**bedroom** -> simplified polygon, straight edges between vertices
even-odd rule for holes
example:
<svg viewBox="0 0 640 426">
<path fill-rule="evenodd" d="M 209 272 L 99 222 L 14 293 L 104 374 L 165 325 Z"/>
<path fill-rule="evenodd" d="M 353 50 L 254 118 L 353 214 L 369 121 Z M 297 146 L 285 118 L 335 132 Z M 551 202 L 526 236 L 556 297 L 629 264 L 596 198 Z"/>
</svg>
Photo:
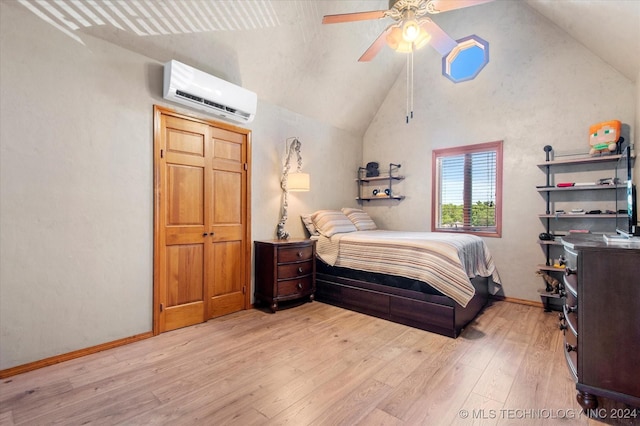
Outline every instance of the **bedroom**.
<svg viewBox="0 0 640 426">
<path fill-rule="evenodd" d="M 204 42 L 206 59 L 191 59 L 190 64 L 256 91 L 260 97 L 256 119 L 252 126 L 252 240 L 273 238 L 279 214 L 279 172 L 286 137 L 300 137 L 305 170 L 312 175 L 312 191 L 292 198 L 288 229 L 295 237 L 304 235 L 296 216 L 322 208 L 355 207 L 353 178 L 358 167 L 369 161 L 402 163 L 406 178 L 403 189 L 408 198 L 394 206 L 366 207 L 374 219 L 387 229 L 429 229 L 430 154 L 433 148 L 505 140 L 504 222 L 502 239 L 486 239 L 498 265 L 507 297 L 539 302 L 540 279 L 533 274 L 543 255 L 534 241 L 543 228 L 537 215 L 544 202 L 534 188 L 544 180 L 536 165 L 543 159 L 545 144 L 576 150 L 584 145 L 589 124 L 615 117 L 630 127 L 632 141 L 639 122 L 637 50 L 628 52 L 624 65 L 636 64 L 634 75 L 613 66 L 524 3 L 499 1 L 438 17 L 438 21 L 454 38 L 476 33 L 491 42 L 491 61 L 475 80 L 455 85 L 442 77 L 437 53 L 426 48 L 416 56 L 415 120 L 405 125 L 405 61 L 386 51 L 365 67 L 355 61 L 385 24 L 323 27 L 317 23 L 324 13 L 379 9 L 385 2 L 362 1 L 348 7 L 331 1 L 320 10 L 295 3 L 299 10 L 283 8 L 282 30 L 251 31 L 240 39 L 232 32 L 217 32 L 214 39 Z M 1 370 L 144 333 L 151 330 L 153 242 L 152 104 L 171 106 L 161 98 L 162 62 L 179 56 L 192 39 L 183 35 L 164 46 L 144 45 L 128 49 L 103 41 L 100 33 L 81 35 L 84 45 L 43 22 L 19 4 L 3 1 L 1 15 L 2 124 L 1 275 Z M 118 35 L 125 46 L 133 35 Z"/>
</svg>

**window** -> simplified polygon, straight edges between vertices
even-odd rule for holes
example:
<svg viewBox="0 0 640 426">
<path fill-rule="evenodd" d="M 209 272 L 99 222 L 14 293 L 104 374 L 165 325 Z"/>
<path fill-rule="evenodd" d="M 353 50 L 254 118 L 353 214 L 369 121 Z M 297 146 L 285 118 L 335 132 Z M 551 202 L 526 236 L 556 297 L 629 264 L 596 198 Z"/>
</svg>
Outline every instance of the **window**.
<svg viewBox="0 0 640 426">
<path fill-rule="evenodd" d="M 432 231 L 469 233 L 484 236 L 501 237 L 502 181 L 502 141 L 494 142 L 445 149 L 433 150 L 432 159 Z"/>
</svg>

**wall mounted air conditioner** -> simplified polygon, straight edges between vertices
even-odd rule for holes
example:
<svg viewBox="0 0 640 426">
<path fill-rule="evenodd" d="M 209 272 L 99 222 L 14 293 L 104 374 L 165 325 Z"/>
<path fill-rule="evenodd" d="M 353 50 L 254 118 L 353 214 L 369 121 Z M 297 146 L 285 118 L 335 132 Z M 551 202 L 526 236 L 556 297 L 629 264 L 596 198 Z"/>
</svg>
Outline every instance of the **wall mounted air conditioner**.
<svg viewBox="0 0 640 426">
<path fill-rule="evenodd" d="M 175 60 L 171 60 L 164 65 L 164 84 L 163 97 L 168 100 L 188 106 L 211 114 L 241 123 L 248 123 L 254 120 L 257 106 L 257 95 L 253 92 L 201 71 Z"/>
</svg>

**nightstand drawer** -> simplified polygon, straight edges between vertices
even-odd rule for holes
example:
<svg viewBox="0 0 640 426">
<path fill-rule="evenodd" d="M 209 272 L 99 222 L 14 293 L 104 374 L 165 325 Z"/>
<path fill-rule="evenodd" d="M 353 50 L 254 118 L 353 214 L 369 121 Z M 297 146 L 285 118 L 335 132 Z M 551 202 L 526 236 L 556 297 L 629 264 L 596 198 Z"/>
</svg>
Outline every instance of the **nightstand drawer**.
<svg viewBox="0 0 640 426">
<path fill-rule="evenodd" d="M 313 270 L 313 264 L 310 260 L 305 262 L 295 263 L 280 265 L 278 265 L 278 269 L 277 273 L 279 279 L 285 279 L 290 278 L 299 277 L 311 274 Z"/>
<path fill-rule="evenodd" d="M 277 285 L 278 287 L 278 297 L 286 296 L 302 294 L 308 293 L 312 291 L 312 276 L 308 276 L 302 278 L 289 280 L 279 281 Z"/>
<path fill-rule="evenodd" d="M 294 262 L 312 259 L 313 253 L 313 246 L 308 245 L 301 247 L 280 247 L 278 251 L 277 259 L 278 263 Z"/>
</svg>

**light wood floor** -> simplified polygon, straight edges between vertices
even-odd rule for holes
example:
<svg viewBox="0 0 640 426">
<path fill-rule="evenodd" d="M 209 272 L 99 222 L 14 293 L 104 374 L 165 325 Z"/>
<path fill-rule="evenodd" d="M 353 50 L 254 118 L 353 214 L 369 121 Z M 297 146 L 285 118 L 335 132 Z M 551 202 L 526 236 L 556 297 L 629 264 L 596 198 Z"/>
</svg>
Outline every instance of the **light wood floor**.
<svg viewBox="0 0 640 426">
<path fill-rule="evenodd" d="M 0 424 L 126 424 L 219 425 L 226 424 L 359 425 L 574 424 L 600 424 L 581 415 L 562 352 L 562 337 L 557 327 L 557 313 L 545 313 L 539 308 L 495 301 L 455 340 L 320 303 L 312 302 L 271 314 L 257 309 L 245 311 L 107 351 L 4 379 L 0 385 Z"/>
</svg>

